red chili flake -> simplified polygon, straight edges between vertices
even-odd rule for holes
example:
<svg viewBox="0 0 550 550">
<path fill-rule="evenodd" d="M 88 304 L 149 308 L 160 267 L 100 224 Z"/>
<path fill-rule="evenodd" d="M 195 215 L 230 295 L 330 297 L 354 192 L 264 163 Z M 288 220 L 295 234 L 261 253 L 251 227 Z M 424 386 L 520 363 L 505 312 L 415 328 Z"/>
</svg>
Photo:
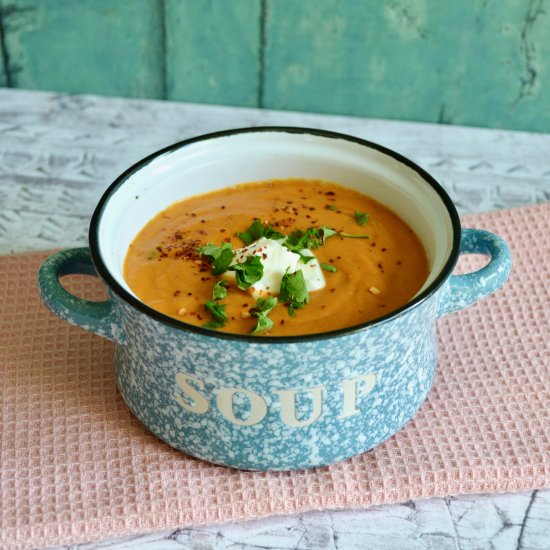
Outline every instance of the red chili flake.
<svg viewBox="0 0 550 550">
<path fill-rule="evenodd" d="M 293 201 L 286 201 L 286 204 L 293 204 Z"/>
<path fill-rule="evenodd" d="M 327 191 L 325 194 L 325 195 L 330 196 L 334 196 L 335 194 L 335 192 L 331 191 Z"/>
<path fill-rule="evenodd" d="M 201 281 L 206 281 L 210 280 L 210 277 L 203 277 L 205 276 L 201 277 Z"/>
<path fill-rule="evenodd" d="M 206 220 L 205 219 L 201 219 L 200 222 L 202 223 L 206 223 Z"/>
<path fill-rule="evenodd" d="M 193 217 L 196 217 L 196 213 L 191 213 L 192 218 Z"/>
<path fill-rule="evenodd" d="M 309 210 L 312 211 L 316 210 L 316 208 L 314 207 L 309 207 Z"/>
<path fill-rule="evenodd" d="M 244 309 L 244 307 L 248 307 L 248 303 L 244 303 L 242 306 Z"/>
<path fill-rule="evenodd" d="M 285 324 L 285 320 L 283 319 L 280 320 L 280 325 L 281 325 Z"/>
<path fill-rule="evenodd" d="M 310 219 L 312 217 L 308 214 L 306 214 L 306 218 Z"/>
<path fill-rule="evenodd" d="M 225 239 L 224 237 L 224 242 L 230 243 L 231 242 L 231 238 L 230 237 L 226 237 Z"/>
<path fill-rule="evenodd" d="M 223 205 L 219 208 L 224 209 L 226 208 L 225 205 Z"/>
<path fill-rule="evenodd" d="M 381 248 L 381 251 L 384 252 L 386 251 L 386 248 Z"/>
<path fill-rule="evenodd" d="M 267 258 L 267 254 L 266 253 L 262 253 L 262 258 L 265 260 Z"/>
<path fill-rule="evenodd" d="M 220 229 L 221 234 L 222 233 L 226 232 L 226 229 L 222 228 L 223 229 Z"/>
<path fill-rule="evenodd" d="M 337 259 L 341 259 L 341 256 L 337 256 Z"/>
<path fill-rule="evenodd" d="M 330 292 L 335 292 L 335 290 L 337 289 L 334 288 L 330 289 Z"/>
<path fill-rule="evenodd" d="M 197 318 L 200 320 L 202 320 L 202 316 L 199 314 L 197 314 Z"/>
<path fill-rule="evenodd" d="M 175 297 L 179 296 L 181 293 L 181 291 L 180 290 L 176 290 L 173 295 Z"/>
<path fill-rule="evenodd" d="M 375 247 L 376 245 L 376 244 L 374 241 L 372 244 L 371 242 L 371 247 Z"/>
<path fill-rule="evenodd" d="M 398 265 L 402 265 L 402 263 L 399 259 L 398 261 L 396 261 L 397 266 Z"/>
<path fill-rule="evenodd" d="M 188 292 L 187 295 L 188 296 L 192 296 L 192 292 Z"/>
</svg>

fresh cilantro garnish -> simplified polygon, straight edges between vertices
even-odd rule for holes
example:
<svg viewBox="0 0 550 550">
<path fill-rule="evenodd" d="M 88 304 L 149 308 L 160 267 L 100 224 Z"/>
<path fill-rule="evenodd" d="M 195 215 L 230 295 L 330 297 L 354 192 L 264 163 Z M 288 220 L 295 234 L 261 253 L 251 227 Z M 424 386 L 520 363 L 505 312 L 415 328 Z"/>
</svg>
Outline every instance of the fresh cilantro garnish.
<svg viewBox="0 0 550 550">
<path fill-rule="evenodd" d="M 352 234 L 341 232 L 337 234 L 339 235 L 339 236 L 347 238 L 356 238 L 360 239 L 363 238 L 367 239 L 371 237 L 370 236 L 365 234 Z"/>
<path fill-rule="evenodd" d="M 219 247 L 210 243 L 197 248 L 197 252 L 207 257 L 212 263 L 212 274 L 217 275 L 226 272 L 234 257 L 234 254 L 230 243 L 224 243 Z"/>
<path fill-rule="evenodd" d="M 337 211 L 337 207 L 334 205 L 326 205 L 325 208 L 326 209 L 333 211 Z"/>
<path fill-rule="evenodd" d="M 212 296 L 213 300 L 219 300 L 224 299 L 227 295 L 227 290 L 228 284 L 225 280 L 221 280 L 217 282 L 216 282 L 213 288 Z"/>
<path fill-rule="evenodd" d="M 336 231 L 326 226 L 322 226 L 319 231 L 322 231 L 322 244 L 325 244 L 327 238 L 338 234 Z"/>
<path fill-rule="evenodd" d="M 262 278 L 264 268 L 259 256 L 250 256 L 242 263 L 233 265 L 229 267 L 229 271 L 235 271 L 238 288 L 244 290 L 248 288 Z"/>
<path fill-rule="evenodd" d="M 315 249 L 324 244 L 327 238 L 338 233 L 325 225 L 320 228 L 310 228 L 305 231 L 298 230 L 289 235 L 282 244 L 291 251 L 297 253 L 304 249 Z"/>
<path fill-rule="evenodd" d="M 214 301 L 210 300 L 205 303 L 204 308 L 212 315 L 212 320 L 205 323 L 202 326 L 206 328 L 215 329 L 219 328 L 224 326 L 228 318 L 225 312 L 225 304 L 218 303 Z"/>
<path fill-rule="evenodd" d="M 246 246 L 263 237 L 276 240 L 285 238 L 285 236 L 276 230 L 269 224 L 263 224 L 258 220 L 256 219 L 245 232 L 237 233 Z"/>
<path fill-rule="evenodd" d="M 334 265 L 326 263 L 321 263 L 319 264 L 322 269 L 331 272 L 336 272 L 337 270 L 337 269 Z"/>
<path fill-rule="evenodd" d="M 309 294 L 303 274 L 301 270 L 298 270 L 293 273 L 286 272 L 282 279 L 280 288 L 279 301 L 288 304 L 289 315 L 294 316 L 294 309 L 300 309 L 309 302 Z"/>
<path fill-rule="evenodd" d="M 273 321 L 267 316 L 277 304 L 277 298 L 273 297 L 269 297 L 267 298 L 258 298 L 255 307 L 250 310 L 251 314 L 258 319 L 256 327 L 252 332 L 253 335 L 259 334 L 268 330 L 273 326 Z"/>
<path fill-rule="evenodd" d="M 355 211 L 354 215 L 357 222 L 360 226 L 363 226 L 368 221 L 369 217 L 370 216 L 366 213 Z"/>
</svg>

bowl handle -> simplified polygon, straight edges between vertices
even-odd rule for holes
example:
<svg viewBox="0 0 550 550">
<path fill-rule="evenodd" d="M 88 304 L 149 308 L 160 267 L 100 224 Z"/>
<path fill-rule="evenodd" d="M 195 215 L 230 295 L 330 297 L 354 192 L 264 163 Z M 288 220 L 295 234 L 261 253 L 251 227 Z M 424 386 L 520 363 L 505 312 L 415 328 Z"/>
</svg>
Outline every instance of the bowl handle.
<svg viewBox="0 0 550 550">
<path fill-rule="evenodd" d="M 510 274 L 512 262 L 509 247 L 501 237 L 487 231 L 478 229 L 463 229 L 461 239 L 460 254 L 480 254 L 491 257 L 489 263 L 481 269 L 472 273 L 461 275 L 451 275 L 439 306 L 438 315 L 440 317 L 462 309 L 499 289 L 505 282 Z"/>
<path fill-rule="evenodd" d="M 38 278 L 38 287 L 41 298 L 45 304 L 55 315 L 68 322 L 91 332 L 122 344 L 124 340 L 124 335 L 115 312 L 115 305 L 112 299 L 100 302 L 91 301 L 79 298 L 66 291 L 60 283 L 59 278 L 65 275 L 74 274 L 84 274 L 97 276 L 88 248 L 75 248 L 60 251 L 47 258 L 39 269 Z"/>
</svg>

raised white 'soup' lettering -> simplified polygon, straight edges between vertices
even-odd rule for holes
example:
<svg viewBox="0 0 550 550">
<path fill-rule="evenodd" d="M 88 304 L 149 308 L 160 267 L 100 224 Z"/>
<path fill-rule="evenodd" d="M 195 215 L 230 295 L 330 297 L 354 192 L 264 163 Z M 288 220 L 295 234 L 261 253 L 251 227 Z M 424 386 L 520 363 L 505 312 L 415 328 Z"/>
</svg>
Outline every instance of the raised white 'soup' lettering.
<svg viewBox="0 0 550 550">
<path fill-rule="evenodd" d="M 176 383 L 179 388 L 188 398 L 194 405 L 189 404 L 181 395 L 179 392 L 176 392 L 176 400 L 183 408 L 189 412 L 199 414 L 203 414 L 207 412 L 209 408 L 209 403 L 207 399 L 188 382 L 191 381 L 199 387 L 199 388 L 204 389 L 204 382 L 196 377 L 190 374 L 176 373 Z"/>
<path fill-rule="evenodd" d="M 315 422 L 320 416 L 322 412 L 323 385 L 318 387 L 308 388 L 307 392 L 313 396 L 312 411 L 309 418 L 299 420 L 297 417 L 296 404 L 296 398 L 298 393 L 303 393 L 303 390 L 275 390 L 274 392 L 279 398 L 281 405 L 281 418 L 284 423 L 292 427 L 305 427 Z"/>
<path fill-rule="evenodd" d="M 358 414 L 360 412 L 358 408 L 358 398 L 366 395 L 370 393 L 376 384 L 377 378 L 376 373 L 369 373 L 340 382 L 343 392 L 343 407 L 342 414 L 337 418 L 342 419 Z"/>
<path fill-rule="evenodd" d="M 264 399 L 259 395 L 253 391 L 242 388 L 234 388 L 224 388 L 218 394 L 216 398 L 216 403 L 221 414 L 232 423 L 241 426 L 249 426 L 260 423 L 267 413 L 267 405 Z M 240 419 L 235 414 L 233 399 L 234 396 L 240 393 L 244 394 L 249 401 L 250 405 L 250 411 L 246 419 Z"/>
<path fill-rule="evenodd" d="M 317 422 L 324 412 L 323 403 L 327 393 L 327 388 L 321 385 L 313 387 L 298 389 L 283 389 L 273 390 L 273 394 L 277 397 L 280 403 L 279 415 L 282 422 L 289 427 L 298 428 L 303 428 Z M 267 399 L 252 390 L 239 387 L 221 388 L 216 394 L 215 402 L 220 413 L 225 419 L 233 424 L 241 426 L 250 426 L 261 423 L 268 413 L 268 402 L 273 402 L 273 397 Z M 339 384 L 342 407 L 341 413 L 336 419 L 345 419 L 360 413 L 361 398 L 364 398 L 372 392 L 378 380 L 378 376 L 374 371 L 366 374 L 343 380 Z M 183 373 L 177 373 L 175 377 L 176 387 L 175 398 L 177 402 L 185 411 L 196 414 L 205 414 L 210 408 L 209 400 L 196 389 L 205 390 L 205 383 L 194 375 Z M 299 393 L 311 399 L 310 416 L 306 418 L 299 418 L 296 401 Z M 246 418 L 237 416 L 234 398 L 237 394 L 243 395 L 248 402 Z M 336 395 L 327 397 L 333 399 Z"/>
</svg>

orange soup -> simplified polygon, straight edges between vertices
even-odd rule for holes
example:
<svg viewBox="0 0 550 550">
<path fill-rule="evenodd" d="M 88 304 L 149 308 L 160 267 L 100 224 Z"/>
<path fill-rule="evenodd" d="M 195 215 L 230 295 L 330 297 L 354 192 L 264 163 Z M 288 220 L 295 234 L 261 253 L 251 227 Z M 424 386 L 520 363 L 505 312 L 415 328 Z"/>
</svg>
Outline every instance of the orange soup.
<svg viewBox="0 0 550 550">
<path fill-rule="evenodd" d="M 281 336 L 320 333 L 363 323 L 391 312 L 408 302 L 423 285 L 428 275 L 428 263 L 425 251 L 418 237 L 396 214 L 370 197 L 337 184 L 316 180 L 286 179 L 244 184 L 189 198 L 174 204 L 156 216 L 143 228 L 130 245 L 125 261 L 124 276 L 132 291 L 147 305 L 167 315 L 189 323 L 231 333 Z M 275 267 L 267 262 L 274 257 L 290 261 L 294 267 L 281 267 L 282 279 L 267 279 Z M 313 286 L 324 284 L 322 288 L 310 288 L 309 272 L 322 273 Z"/>
</svg>

